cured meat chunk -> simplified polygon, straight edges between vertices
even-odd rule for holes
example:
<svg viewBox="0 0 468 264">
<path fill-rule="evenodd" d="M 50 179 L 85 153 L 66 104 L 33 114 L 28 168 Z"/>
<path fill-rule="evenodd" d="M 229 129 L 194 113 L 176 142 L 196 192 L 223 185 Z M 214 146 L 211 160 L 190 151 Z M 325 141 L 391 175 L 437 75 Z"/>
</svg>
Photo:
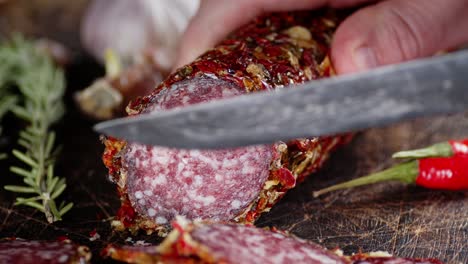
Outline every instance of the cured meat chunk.
<svg viewBox="0 0 468 264">
<path fill-rule="evenodd" d="M 17 263 L 26 264 L 30 263 L 35 264 L 75 263 L 88 263 L 91 257 L 91 255 L 87 247 L 77 245 L 63 241 L 62 242 L 56 241 L 32 241 L 17 239 L 13 239 L 11 240 L 5 240 L 0 242 L 0 263 L 8 263 L 12 264 Z"/>
<path fill-rule="evenodd" d="M 221 150 L 183 150 L 133 144 L 113 138 L 105 138 L 106 149 L 103 157 L 112 181 L 116 182 L 121 196 L 122 206 L 113 224 L 117 230 L 129 229 L 133 231 L 142 229 L 149 233 L 156 232 L 164 236 L 170 228 L 169 224 L 177 214 L 192 219 L 253 223 L 263 212 L 267 211 L 290 189 L 320 167 L 333 149 L 349 140 L 349 135 L 338 136 L 302 139 L 263 145 Z M 261 17 L 240 29 L 227 39 L 192 63 L 181 68 L 171 75 L 150 94 L 133 101 L 127 108 L 127 112 L 131 115 L 162 111 L 258 91 L 281 89 L 291 84 L 331 76 L 332 70 L 327 56 L 332 33 L 340 20 L 332 11 L 300 12 L 275 14 Z"/>
<path fill-rule="evenodd" d="M 351 256 L 342 256 L 338 250 L 330 251 L 316 244 L 287 234 L 277 230 L 260 229 L 250 225 L 199 222 L 193 223 L 180 218 L 173 223 L 174 229 L 159 246 L 130 246 L 118 247 L 109 245 L 103 254 L 117 260 L 132 263 L 221 263 L 225 264 L 246 263 L 263 263 L 270 264 L 281 263 L 352 264 L 363 263 L 370 264 L 388 264 L 392 263 L 399 264 L 443 264 L 439 261 L 434 259 L 416 259 L 392 257 L 388 255 L 384 256 L 380 253 L 359 254 Z"/>
</svg>

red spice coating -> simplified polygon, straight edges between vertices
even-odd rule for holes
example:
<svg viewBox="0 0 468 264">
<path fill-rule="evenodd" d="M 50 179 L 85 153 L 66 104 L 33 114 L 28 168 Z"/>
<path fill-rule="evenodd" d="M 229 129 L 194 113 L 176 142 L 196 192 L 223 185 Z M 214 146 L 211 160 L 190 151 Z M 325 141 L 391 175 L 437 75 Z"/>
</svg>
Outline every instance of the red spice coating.
<svg viewBox="0 0 468 264">
<path fill-rule="evenodd" d="M 133 115 L 157 109 L 161 92 L 165 92 L 181 82 L 208 78 L 230 83 L 244 92 L 280 89 L 288 85 L 329 76 L 333 73 L 327 56 L 332 34 L 340 20 L 333 12 L 321 11 L 319 12 L 300 12 L 275 14 L 261 17 L 237 31 L 227 39 L 192 63 L 179 69 L 154 90 L 150 95 L 137 99 L 127 107 L 127 113 Z M 269 210 L 287 191 L 320 167 L 334 148 L 350 140 L 350 136 L 327 137 L 293 140 L 286 143 L 280 142 L 276 143 L 269 164 L 269 175 L 255 199 L 248 205 L 242 204 L 243 211 L 238 213 L 231 221 L 245 223 L 252 223 L 265 211 Z M 125 156 L 126 142 L 111 139 L 106 142 L 106 150 L 103 157 L 105 165 L 109 168 L 109 173 L 113 181 L 117 183 L 124 210 L 120 210 L 114 225 L 117 229 L 128 228 L 132 230 L 143 229 L 151 232 L 156 230 L 162 232 L 166 230 L 154 221 L 159 212 L 150 211 L 145 215 L 142 210 L 127 210 L 131 207 L 135 208 L 136 198 L 129 199 L 129 186 L 136 186 L 128 182 L 129 178 L 144 180 L 145 176 L 134 177 L 128 172 L 131 156 Z M 132 194 L 133 197 L 143 197 L 144 193 Z M 145 150 L 143 156 L 149 156 L 150 150 Z M 222 191 L 225 186 L 212 186 Z M 160 218 L 160 223 L 172 220 Z M 148 206 L 145 199 L 144 206 Z M 128 211 L 131 215 L 124 215 Z M 166 186 L 169 191 L 171 186 Z"/>
<path fill-rule="evenodd" d="M 416 180 L 416 184 L 427 188 L 451 190 L 463 190 L 468 189 L 468 156 L 452 156 L 454 157 L 442 158 L 427 158 L 419 160 L 419 174 Z"/>
</svg>

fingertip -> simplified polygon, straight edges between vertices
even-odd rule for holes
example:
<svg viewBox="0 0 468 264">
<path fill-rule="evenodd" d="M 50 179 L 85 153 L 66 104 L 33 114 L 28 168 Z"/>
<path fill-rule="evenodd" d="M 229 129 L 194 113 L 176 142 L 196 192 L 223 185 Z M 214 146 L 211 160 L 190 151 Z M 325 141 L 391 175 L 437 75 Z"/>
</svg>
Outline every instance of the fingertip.
<svg viewBox="0 0 468 264">
<path fill-rule="evenodd" d="M 338 74 L 344 74 L 358 72 L 377 66 L 378 62 L 377 56 L 371 43 L 369 43 L 369 35 L 372 34 L 373 27 L 373 23 L 376 19 L 375 14 L 368 6 L 358 11 L 346 19 L 338 28 L 333 39 L 331 49 L 331 56 L 334 67 Z"/>
</svg>

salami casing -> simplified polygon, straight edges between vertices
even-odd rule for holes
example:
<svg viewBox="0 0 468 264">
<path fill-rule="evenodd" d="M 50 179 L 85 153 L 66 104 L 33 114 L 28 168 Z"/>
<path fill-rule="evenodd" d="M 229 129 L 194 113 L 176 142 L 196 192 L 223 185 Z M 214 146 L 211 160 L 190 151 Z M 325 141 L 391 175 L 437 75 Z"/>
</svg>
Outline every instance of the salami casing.
<svg viewBox="0 0 468 264">
<path fill-rule="evenodd" d="M 103 156 L 104 163 L 108 167 L 111 180 L 117 184 L 122 204 L 113 225 L 118 230 L 129 229 L 133 231 L 142 229 L 150 233 L 156 231 L 161 235 L 166 234 L 174 217 L 180 215 L 193 219 L 203 219 L 215 221 L 230 221 L 240 223 L 253 223 L 263 212 L 267 211 L 290 189 L 320 167 L 333 149 L 349 140 L 349 135 L 301 139 L 271 144 L 222 150 L 182 150 L 128 143 L 111 137 L 105 139 L 106 150 Z M 150 94 L 134 101 L 126 108 L 129 115 L 161 111 L 257 91 L 281 89 L 289 85 L 331 76 L 332 69 L 327 55 L 332 35 L 340 19 L 331 11 L 270 14 L 259 18 L 235 32 L 228 38 L 193 62 L 179 69 L 171 75 Z"/>
</svg>

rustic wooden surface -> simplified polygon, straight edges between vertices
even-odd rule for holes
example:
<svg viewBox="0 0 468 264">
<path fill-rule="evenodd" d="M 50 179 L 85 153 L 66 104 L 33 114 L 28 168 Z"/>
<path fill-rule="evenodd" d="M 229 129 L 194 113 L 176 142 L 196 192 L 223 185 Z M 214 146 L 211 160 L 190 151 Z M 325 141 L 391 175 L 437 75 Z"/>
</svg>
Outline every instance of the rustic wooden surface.
<svg viewBox="0 0 468 264">
<path fill-rule="evenodd" d="M 468 192 L 432 191 L 396 183 L 382 184 L 329 194 L 319 199 L 313 199 L 311 193 L 315 189 L 385 168 L 392 164 L 391 153 L 398 150 L 419 147 L 454 137 L 459 138 L 468 136 L 468 115 L 458 115 L 424 119 L 383 128 L 368 130 L 358 135 L 352 143 L 336 152 L 323 170 L 286 195 L 282 201 L 258 221 L 258 226 L 273 226 L 290 231 L 300 237 L 312 240 L 330 248 L 340 247 L 347 253 L 382 250 L 396 255 L 408 257 L 436 257 L 448 263 L 468 263 Z M 89 246 L 93 252 L 93 262 L 102 263 L 99 252 L 107 243 L 130 244 L 140 240 L 157 243 L 161 239 L 143 235 L 133 236 L 123 233 L 112 233 L 108 222 L 118 209 L 119 202 L 113 185 L 107 181 L 106 171 L 100 159 L 103 147 L 95 133 L 91 129 L 92 123 L 77 112 L 71 99 L 73 91 L 83 87 L 102 73 L 102 69 L 90 60 L 79 57 L 67 70 L 69 89 L 67 94 L 68 110 L 66 117 L 57 127 L 60 142 L 64 144 L 64 151 L 58 164 L 58 174 L 67 177 L 68 189 L 64 198 L 75 203 L 74 209 L 66 215 L 63 221 L 55 224 L 48 224 L 42 214 L 28 208 L 13 206 L 14 194 L 0 190 L 0 237 L 14 236 L 29 239 L 54 239 L 65 234 L 72 240 Z M 0 32 L 4 33 L 13 29 L 21 31 L 33 36 L 48 36 L 62 41 L 79 53 L 77 30 L 80 16 L 87 1 L 65 1 L 37 0 L 29 1 L 17 0 L 14 4 L 0 5 Z M 13 130 L 21 125 L 7 118 L 9 129 L 0 141 L 0 148 L 9 148 L 15 140 Z M 19 179 L 8 172 L 9 163 L 1 162 L 0 167 L 0 185 L 19 183 Z M 100 239 L 91 242 L 89 233 L 95 231 L 100 235 Z M 15 4 L 23 5 L 28 2 L 28 8 L 20 8 Z"/>
</svg>

